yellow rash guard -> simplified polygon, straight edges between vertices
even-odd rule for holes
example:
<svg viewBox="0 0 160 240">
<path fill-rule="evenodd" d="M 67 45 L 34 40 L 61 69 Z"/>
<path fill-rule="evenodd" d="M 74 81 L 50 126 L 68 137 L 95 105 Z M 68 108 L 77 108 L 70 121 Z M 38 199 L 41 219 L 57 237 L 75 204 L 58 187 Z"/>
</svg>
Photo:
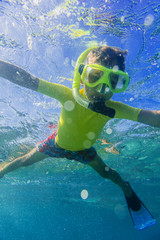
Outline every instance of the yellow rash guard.
<svg viewBox="0 0 160 240">
<path fill-rule="evenodd" d="M 39 86 L 37 91 L 41 93 L 56 99 L 60 102 L 62 106 L 61 113 L 58 126 L 58 130 L 57 134 L 56 139 L 57 144 L 62 148 L 72 151 L 79 151 L 90 148 L 94 144 L 106 123 L 110 120 L 110 118 L 101 114 L 92 111 L 83 107 L 77 103 L 74 99 L 72 95 L 72 90 L 65 86 L 45 81 L 40 79 L 39 82 Z M 134 108 L 122 103 L 109 100 L 106 104 L 107 106 L 115 109 L 116 113 L 114 118 L 118 118 L 132 120 L 136 122 L 141 109 Z M 84 95 L 84 90 L 82 89 L 80 94 Z"/>
</svg>

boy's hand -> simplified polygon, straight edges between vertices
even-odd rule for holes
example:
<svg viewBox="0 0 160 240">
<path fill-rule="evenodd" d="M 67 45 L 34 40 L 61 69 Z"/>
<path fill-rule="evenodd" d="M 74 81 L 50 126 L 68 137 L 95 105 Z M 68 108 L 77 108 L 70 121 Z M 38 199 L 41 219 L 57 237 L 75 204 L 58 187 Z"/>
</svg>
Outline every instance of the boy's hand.
<svg viewBox="0 0 160 240">
<path fill-rule="evenodd" d="M 23 87 L 31 89 L 36 91 L 38 88 L 39 83 L 39 79 L 22 69 L 14 65 L 0 60 L 0 77 L 4 78 L 14 83 Z"/>
</svg>

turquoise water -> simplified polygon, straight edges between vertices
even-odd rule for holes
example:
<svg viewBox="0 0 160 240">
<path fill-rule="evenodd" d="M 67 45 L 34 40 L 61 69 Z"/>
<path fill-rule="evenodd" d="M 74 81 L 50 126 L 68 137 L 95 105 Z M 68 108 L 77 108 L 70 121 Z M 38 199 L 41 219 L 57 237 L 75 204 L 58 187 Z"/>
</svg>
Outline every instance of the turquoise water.
<svg viewBox="0 0 160 240">
<path fill-rule="evenodd" d="M 78 163 L 62 159 L 58 160 L 49 158 L 25 169 L 20 169 L 7 175 L 0 182 L 0 240 L 52 239 L 59 240 L 75 239 L 100 240 L 134 239 L 159 240 L 160 236 L 160 209 L 159 180 L 160 172 L 159 168 L 160 158 L 160 132 L 158 128 L 124 120 L 115 119 L 108 122 L 100 137 L 106 139 L 120 151 L 120 155 L 115 155 L 105 152 L 105 146 L 98 140 L 95 146 L 98 152 L 109 165 L 117 170 L 125 179 L 129 181 L 137 193 L 147 206 L 157 220 L 157 224 L 150 228 L 140 231 L 135 230 L 132 224 L 123 195 L 119 188 L 110 182 L 102 179 L 91 169 Z M 71 87 L 72 82 L 67 80 L 72 78 L 76 60 L 81 52 L 90 46 L 97 44 L 106 44 L 128 49 L 126 68 L 131 77 L 131 84 L 125 93 L 115 95 L 112 99 L 124 102 L 129 105 L 145 109 L 160 109 L 160 100 L 159 96 L 160 84 L 159 78 L 160 52 L 159 40 L 160 28 L 160 5 L 158 0 L 152 1 L 137 0 L 133 1 L 86 1 L 74 0 L 63 1 L 35 0 L 5 1 L 1 0 L 0 5 L 0 58 L 17 65 L 37 76 L 49 81 L 66 85 Z M 38 142 L 47 137 L 54 131 L 51 126 L 58 123 L 60 112 L 60 104 L 55 100 L 15 85 L 1 78 L 0 83 L 0 161 L 7 161 L 26 153 Z M 88 192 L 88 199 L 82 199 L 81 193 L 85 188 Z"/>
</svg>

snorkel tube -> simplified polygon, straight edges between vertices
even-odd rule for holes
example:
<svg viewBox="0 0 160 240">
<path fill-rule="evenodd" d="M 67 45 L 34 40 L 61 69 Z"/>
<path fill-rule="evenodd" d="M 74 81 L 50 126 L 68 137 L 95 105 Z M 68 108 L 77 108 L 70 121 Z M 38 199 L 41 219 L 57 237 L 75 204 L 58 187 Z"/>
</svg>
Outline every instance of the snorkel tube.
<svg viewBox="0 0 160 240">
<path fill-rule="evenodd" d="M 83 97 L 80 93 L 80 87 L 81 77 L 80 72 L 81 64 L 84 64 L 84 62 L 86 58 L 90 51 L 97 48 L 98 47 L 92 47 L 83 52 L 78 59 L 75 68 L 74 78 L 73 82 L 72 89 L 73 96 L 77 103 L 78 103 L 84 107 L 96 112 L 107 116 L 111 118 L 113 118 L 115 114 L 115 110 L 106 106 L 105 102 L 103 101 L 102 100 L 93 102 L 93 103 Z"/>
<path fill-rule="evenodd" d="M 86 99 L 83 97 L 82 96 L 79 91 L 80 89 L 81 76 L 79 70 L 80 64 L 83 64 L 86 58 L 90 51 L 96 48 L 97 47 L 92 47 L 94 48 L 90 48 L 83 52 L 78 59 L 76 63 L 74 77 L 73 81 L 72 90 L 73 96 L 77 102 L 81 105 L 86 108 L 90 108 L 88 107 L 90 102 Z"/>
</svg>

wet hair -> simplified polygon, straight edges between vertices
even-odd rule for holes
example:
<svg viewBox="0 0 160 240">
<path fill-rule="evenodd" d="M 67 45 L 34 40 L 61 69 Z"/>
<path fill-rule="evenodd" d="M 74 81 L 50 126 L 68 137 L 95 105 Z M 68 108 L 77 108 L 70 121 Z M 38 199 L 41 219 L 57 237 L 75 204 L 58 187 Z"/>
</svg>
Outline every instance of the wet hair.
<svg viewBox="0 0 160 240">
<path fill-rule="evenodd" d="M 119 48 L 116 47 L 102 46 L 95 49 L 94 49 L 88 54 L 87 59 L 87 64 L 91 64 L 95 63 L 100 64 L 104 66 L 109 68 L 113 68 L 116 64 L 117 66 L 118 64 L 119 70 L 124 71 L 125 69 L 125 56 L 126 56 L 128 51 L 127 50 L 123 50 Z"/>
</svg>

